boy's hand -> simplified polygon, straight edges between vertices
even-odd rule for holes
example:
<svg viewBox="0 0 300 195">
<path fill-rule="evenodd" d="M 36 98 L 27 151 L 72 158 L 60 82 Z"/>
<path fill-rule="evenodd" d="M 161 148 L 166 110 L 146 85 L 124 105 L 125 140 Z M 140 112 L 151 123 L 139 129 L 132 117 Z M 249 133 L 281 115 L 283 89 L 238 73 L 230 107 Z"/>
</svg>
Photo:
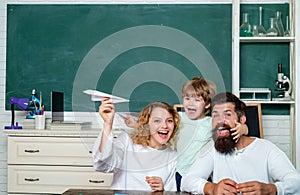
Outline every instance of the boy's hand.
<svg viewBox="0 0 300 195">
<path fill-rule="evenodd" d="M 151 176 L 146 176 L 146 181 L 150 186 L 152 190 L 157 191 L 163 191 L 164 189 L 164 187 L 163 182 L 161 177 Z"/>
<path fill-rule="evenodd" d="M 131 116 L 126 116 L 128 117 L 124 119 L 125 124 L 129 127 L 132 128 L 137 128 L 138 126 L 138 124 L 136 120 Z"/>
<path fill-rule="evenodd" d="M 229 131 L 233 132 L 230 134 L 235 138 L 233 138 L 237 143 L 239 139 L 242 135 L 248 135 L 248 128 L 246 124 L 242 124 L 236 121 L 235 122 L 236 126 Z"/>
</svg>

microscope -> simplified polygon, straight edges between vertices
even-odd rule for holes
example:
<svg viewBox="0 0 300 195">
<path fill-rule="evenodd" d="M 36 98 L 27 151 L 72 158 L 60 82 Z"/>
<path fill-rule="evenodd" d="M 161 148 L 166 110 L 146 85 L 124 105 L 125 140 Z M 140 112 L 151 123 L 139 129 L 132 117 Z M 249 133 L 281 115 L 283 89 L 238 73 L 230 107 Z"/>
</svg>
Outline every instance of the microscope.
<svg viewBox="0 0 300 195">
<path fill-rule="evenodd" d="M 39 100 L 36 95 L 36 91 L 34 88 L 32 91 L 31 98 L 28 103 L 27 111 L 28 110 L 29 111 L 29 115 L 26 116 L 27 119 L 34 119 L 35 117 L 35 115 L 40 115 L 41 113 L 41 98 L 42 98 L 41 96 Z"/>
<path fill-rule="evenodd" d="M 276 79 L 275 84 L 276 86 L 275 91 L 277 91 L 280 93 L 277 96 L 277 98 L 273 98 L 274 101 L 286 101 L 291 100 L 291 95 L 290 97 L 292 87 L 289 78 L 285 75 L 283 74 L 282 69 L 282 64 L 278 64 L 278 68 L 277 81 Z"/>
</svg>

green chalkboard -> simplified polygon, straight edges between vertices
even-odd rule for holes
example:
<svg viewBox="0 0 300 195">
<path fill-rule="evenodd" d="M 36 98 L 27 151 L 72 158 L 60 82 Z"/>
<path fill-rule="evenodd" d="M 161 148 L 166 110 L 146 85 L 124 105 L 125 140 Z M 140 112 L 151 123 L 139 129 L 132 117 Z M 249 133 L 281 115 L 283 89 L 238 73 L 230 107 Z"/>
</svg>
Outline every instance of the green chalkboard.
<svg viewBox="0 0 300 195">
<path fill-rule="evenodd" d="M 65 93 L 65 111 L 96 111 L 99 102 L 92 102 L 89 96 L 81 92 L 86 89 L 95 89 L 130 99 L 129 103 L 118 104 L 118 111 L 138 111 L 146 104 L 154 100 L 159 100 L 174 104 L 181 102 L 181 88 L 183 83 L 195 76 L 202 76 L 216 83 L 218 91 L 231 91 L 231 51 L 232 13 L 230 4 L 197 4 L 156 5 L 152 4 L 134 5 L 80 5 L 72 4 L 66 5 L 22 4 L 8 4 L 7 9 L 7 50 L 6 83 L 6 109 L 11 109 L 8 101 L 9 97 L 30 97 L 32 89 L 36 89 L 38 94 L 42 91 L 45 109 L 50 111 L 50 91 L 61 91 Z M 269 71 L 269 77 L 264 77 L 253 79 L 260 86 L 262 82 L 273 86 L 273 81 L 276 77 L 276 71 L 273 78 Z M 264 75 L 268 68 L 259 70 L 258 75 L 253 67 L 250 71 L 257 76 Z M 275 54 L 287 52 L 287 44 L 276 49 Z M 280 57 L 281 63 L 288 64 L 288 55 Z M 242 86 L 248 84 L 248 78 L 241 80 Z M 271 11 L 279 6 L 267 5 Z M 252 57 L 253 64 L 261 59 Z M 250 47 L 249 54 L 255 54 L 250 51 L 258 49 Z M 275 64 L 280 60 L 273 59 Z M 283 13 L 287 13 L 286 6 Z"/>
</svg>

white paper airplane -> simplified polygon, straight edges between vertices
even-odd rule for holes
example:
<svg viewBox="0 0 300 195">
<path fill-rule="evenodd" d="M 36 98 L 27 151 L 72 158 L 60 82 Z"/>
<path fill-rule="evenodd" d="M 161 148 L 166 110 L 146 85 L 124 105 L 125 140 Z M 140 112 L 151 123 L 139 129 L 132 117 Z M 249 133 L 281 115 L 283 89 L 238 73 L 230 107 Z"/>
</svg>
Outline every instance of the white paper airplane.
<svg viewBox="0 0 300 195">
<path fill-rule="evenodd" d="M 91 95 L 91 100 L 94 101 L 101 101 L 102 98 L 107 97 L 111 98 L 113 101 L 113 103 L 130 102 L 128 101 L 130 100 L 116 96 L 95 90 L 88 89 L 88 90 L 83 91 L 83 93 L 85 93 L 89 95 Z"/>
</svg>

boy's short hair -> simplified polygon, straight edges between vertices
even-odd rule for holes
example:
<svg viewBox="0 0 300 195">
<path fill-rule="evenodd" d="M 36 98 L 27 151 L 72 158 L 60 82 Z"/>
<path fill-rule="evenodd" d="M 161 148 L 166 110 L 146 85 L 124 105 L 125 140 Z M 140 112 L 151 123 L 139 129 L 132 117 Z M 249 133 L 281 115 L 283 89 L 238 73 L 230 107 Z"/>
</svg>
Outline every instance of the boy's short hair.
<svg viewBox="0 0 300 195">
<path fill-rule="evenodd" d="M 206 105 L 210 104 L 212 99 L 214 96 L 216 92 L 216 86 L 213 82 L 203 79 L 205 78 L 199 77 L 194 77 L 194 78 L 184 84 L 182 88 L 182 98 L 187 97 L 202 97 Z M 208 114 L 210 111 L 210 109 L 206 109 L 205 114 Z"/>
</svg>

